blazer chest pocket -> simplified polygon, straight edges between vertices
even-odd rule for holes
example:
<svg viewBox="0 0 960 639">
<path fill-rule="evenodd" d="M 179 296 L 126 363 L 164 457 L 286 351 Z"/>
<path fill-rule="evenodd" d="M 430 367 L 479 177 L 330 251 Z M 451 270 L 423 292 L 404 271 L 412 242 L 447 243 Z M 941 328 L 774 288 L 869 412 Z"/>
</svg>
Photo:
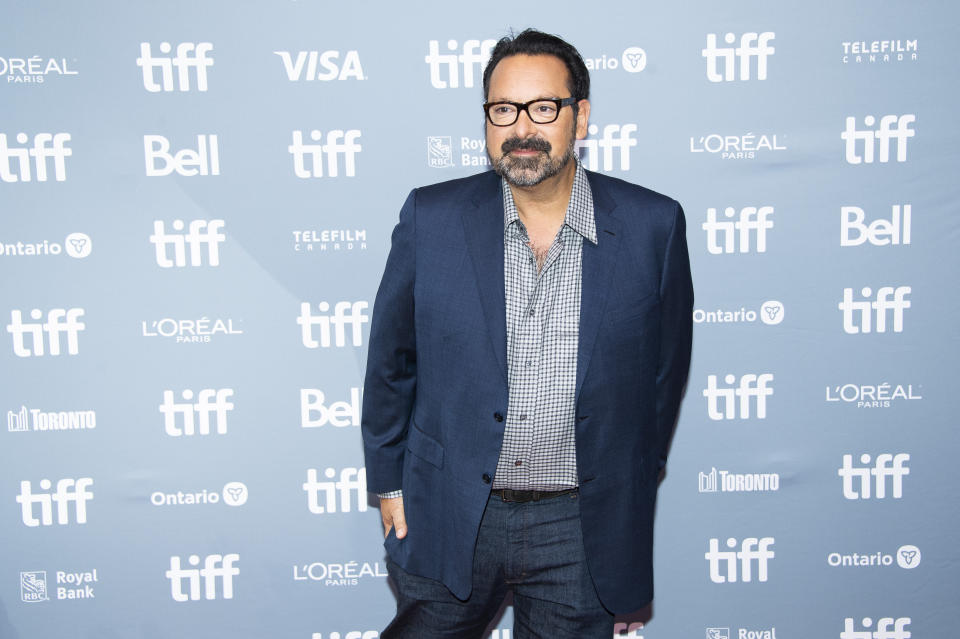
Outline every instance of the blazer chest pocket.
<svg viewBox="0 0 960 639">
<path fill-rule="evenodd" d="M 407 448 L 410 452 L 439 469 L 442 468 L 443 463 L 444 451 L 442 444 L 435 439 L 418 428 L 415 422 L 411 422 L 411 427 L 408 432 L 407 443 Z"/>
</svg>

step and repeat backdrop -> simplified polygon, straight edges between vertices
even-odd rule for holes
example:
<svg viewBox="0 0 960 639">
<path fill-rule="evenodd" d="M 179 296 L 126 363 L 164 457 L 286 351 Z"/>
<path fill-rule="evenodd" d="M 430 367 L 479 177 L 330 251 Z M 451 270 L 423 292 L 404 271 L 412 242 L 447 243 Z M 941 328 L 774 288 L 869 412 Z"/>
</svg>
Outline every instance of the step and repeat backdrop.
<svg viewBox="0 0 960 639">
<path fill-rule="evenodd" d="M 0 432 L 0 637 L 5 639 L 229 637 L 309 639 L 375 639 L 393 612 L 376 500 L 367 494 L 359 424 L 371 308 L 401 203 L 413 187 L 487 170 L 480 75 L 497 37 L 530 26 L 560 34 L 579 48 L 592 72 L 592 123 L 577 150 L 586 167 L 669 193 L 684 205 L 696 293 L 694 354 L 684 405 L 657 506 L 656 600 L 651 609 L 617 621 L 616 636 L 649 639 L 942 639 L 955 633 L 960 573 L 957 569 L 956 424 L 960 245 L 955 4 L 943 2 L 764 3 L 760 2 L 486 4 L 288 1 L 236 3 L 212 0 L 201 3 L 7 3 L 0 31 L 0 405 L 7 427 Z M 513 612 L 507 605 L 488 637 L 510 639 Z"/>
</svg>

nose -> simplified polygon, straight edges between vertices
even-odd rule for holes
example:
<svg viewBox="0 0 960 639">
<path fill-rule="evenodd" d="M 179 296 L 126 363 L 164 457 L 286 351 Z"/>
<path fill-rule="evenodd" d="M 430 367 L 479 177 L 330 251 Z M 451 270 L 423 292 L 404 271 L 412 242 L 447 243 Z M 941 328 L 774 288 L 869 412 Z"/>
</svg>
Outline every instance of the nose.
<svg viewBox="0 0 960 639">
<path fill-rule="evenodd" d="M 537 132 L 537 126 L 530 117 L 526 109 L 524 109 L 518 116 L 517 122 L 514 125 L 517 136 L 521 138 L 529 137 Z"/>
</svg>

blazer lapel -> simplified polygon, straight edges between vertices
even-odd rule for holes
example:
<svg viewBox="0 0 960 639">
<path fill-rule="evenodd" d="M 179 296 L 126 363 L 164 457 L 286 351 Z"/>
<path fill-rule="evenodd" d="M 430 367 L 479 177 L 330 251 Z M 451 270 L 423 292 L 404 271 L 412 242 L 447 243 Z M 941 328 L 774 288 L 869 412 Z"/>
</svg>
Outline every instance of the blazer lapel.
<svg viewBox="0 0 960 639">
<path fill-rule="evenodd" d="M 611 276 L 619 249 L 621 236 L 620 229 L 622 224 L 612 215 L 617 203 L 598 185 L 596 180 L 590 179 L 598 241 L 596 245 L 586 239 L 583 243 L 582 266 L 582 285 L 575 399 L 578 399 L 585 375 L 589 365 L 598 330 L 602 319 Z M 593 176 L 588 172 L 588 179 Z"/>
<path fill-rule="evenodd" d="M 508 381 L 506 359 L 506 312 L 505 308 L 503 200 L 499 178 L 492 171 L 485 175 L 471 202 L 462 208 L 461 217 L 463 223 L 467 248 L 472 261 L 491 343 L 505 383 Z"/>
</svg>

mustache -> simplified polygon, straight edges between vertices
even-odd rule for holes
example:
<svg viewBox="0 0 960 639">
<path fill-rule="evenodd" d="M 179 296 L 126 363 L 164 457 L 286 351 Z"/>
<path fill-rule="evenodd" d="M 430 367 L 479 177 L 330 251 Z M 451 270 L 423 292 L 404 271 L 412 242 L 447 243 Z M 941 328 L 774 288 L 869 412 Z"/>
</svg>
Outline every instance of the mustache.
<svg viewBox="0 0 960 639">
<path fill-rule="evenodd" d="M 552 149 L 552 145 L 547 141 L 541 138 L 536 137 L 523 139 L 515 136 L 507 139 L 502 143 L 501 148 L 502 153 L 506 154 L 514 150 L 534 150 L 549 153 Z"/>
</svg>

